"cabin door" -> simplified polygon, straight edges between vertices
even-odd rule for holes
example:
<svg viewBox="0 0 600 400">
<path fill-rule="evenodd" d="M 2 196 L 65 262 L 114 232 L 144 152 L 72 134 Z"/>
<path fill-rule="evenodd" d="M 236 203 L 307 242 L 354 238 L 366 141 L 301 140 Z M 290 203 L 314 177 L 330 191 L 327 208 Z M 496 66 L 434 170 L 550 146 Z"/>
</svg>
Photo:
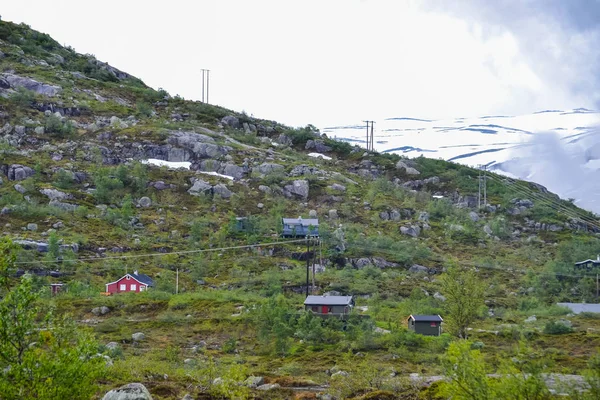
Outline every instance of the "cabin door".
<svg viewBox="0 0 600 400">
<path fill-rule="evenodd" d="M 328 306 L 322 306 L 322 314 L 327 314 L 328 312 Z"/>
</svg>

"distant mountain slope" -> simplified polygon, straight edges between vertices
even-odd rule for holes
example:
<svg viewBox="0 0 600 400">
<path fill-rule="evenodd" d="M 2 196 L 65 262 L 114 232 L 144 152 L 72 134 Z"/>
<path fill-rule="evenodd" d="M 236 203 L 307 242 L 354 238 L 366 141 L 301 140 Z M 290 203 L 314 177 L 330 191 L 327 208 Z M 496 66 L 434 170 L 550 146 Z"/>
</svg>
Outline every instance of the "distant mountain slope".
<svg viewBox="0 0 600 400">
<path fill-rule="evenodd" d="M 580 108 L 572 110 L 546 110 L 527 115 L 513 116 L 485 116 L 474 118 L 457 118 L 449 120 L 431 120 L 402 117 L 396 117 L 376 122 L 375 150 L 386 153 L 395 153 L 410 157 L 423 156 L 448 160 L 475 167 L 482 165 L 498 173 L 537 182 L 547 187 L 564 198 L 574 198 L 580 206 L 596 212 L 600 212 L 600 203 L 597 199 L 600 188 L 597 183 L 600 163 L 600 112 Z M 326 127 L 322 131 L 331 137 L 355 143 L 364 143 L 365 127 L 353 125 L 349 126 Z"/>
</svg>

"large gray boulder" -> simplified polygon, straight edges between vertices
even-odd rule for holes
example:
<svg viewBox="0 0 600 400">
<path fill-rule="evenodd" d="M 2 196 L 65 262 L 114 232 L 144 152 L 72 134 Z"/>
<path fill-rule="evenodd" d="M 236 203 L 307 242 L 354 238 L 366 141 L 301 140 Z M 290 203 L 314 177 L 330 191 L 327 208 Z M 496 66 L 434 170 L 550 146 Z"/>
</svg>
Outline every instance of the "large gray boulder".
<svg viewBox="0 0 600 400">
<path fill-rule="evenodd" d="M 141 332 L 137 332 L 132 334 L 132 339 L 137 342 L 137 341 L 141 341 L 145 339 L 145 334 Z"/>
<path fill-rule="evenodd" d="M 417 238 L 420 234 L 420 227 L 415 225 L 413 225 L 406 227 L 404 226 L 400 228 L 400 232 L 405 235 L 406 235 Z"/>
<path fill-rule="evenodd" d="M 234 164 L 224 164 L 222 171 L 222 174 L 233 177 L 233 178 L 238 179 L 242 179 L 244 176 L 245 172 L 244 168 Z"/>
<path fill-rule="evenodd" d="M 226 199 L 231 197 L 233 194 L 227 187 L 226 185 L 222 184 L 218 184 L 213 187 L 213 193 L 220 196 L 221 197 Z"/>
<path fill-rule="evenodd" d="M 229 115 L 230 116 L 226 116 L 221 119 L 221 125 L 229 127 L 235 129 L 240 129 L 241 127 L 240 121 L 237 117 Z"/>
<path fill-rule="evenodd" d="M 188 161 L 191 159 L 217 158 L 228 153 L 231 148 L 214 144 L 214 139 L 206 135 L 200 134 L 193 132 L 188 132 L 172 131 L 167 141 L 171 145 L 175 147 L 169 150 L 168 157 L 169 161 Z"/>
<path fill-rule="evenodd" d="M 55 96 L 61 92 L 62 88 L 58 86 L 51 85 L 39 82 L 33 79 L 14 74 L 9 73 L 5 73 L 0 76 L 2 79 L 10 85 L 10 87 L 14 89 L 23 88 L 45 96 L 51 97 Z"/>
<path fill-rule="evenodd" d="M 408 271 L 412 273 L 425 273 L 429 272 L 429 268 L 416 264 L 415 264 L 411 266 Z"/>
<path fill-rule="evenodd" d="M 207 182 L 203 180 L 199 179 L 198 179 L 193 182 L 193 185 L 188 191 L 191 195 L 198 196 L 209 194 L 210 194 L 212 190 L 212 186 Z"/>
<path fill-rule="evenodd" d="M 18 164 L 12 164 L 8 169 L 8 173 L 7 175 L 9 180 L 18 181 L 23 180 L 35 174 L 34 170 L 32 168 Z"/>
<path fill-rule="evenodd" d="M 307 200 L 309 193 L 309 185 L 308 181 L 304 180 L 296 180 L 289 184 L 284 186 L 284 194 L 287 197 L 297 197 L 302 199 Z"/>
<path fill-rule="evenodd" d="M 265 175 L 273 173 L 278 171 L 282 171 L 284 170 L 284 166 L 279 164 L 273 163 L 263 163 L 257 167 L 258 172 Z"/>
<path fill-rule="evenodd" d="M 72 197 L 68 194 L 63 192 L 56 189 L 52 189 L 48 188 L 46 189 L 42 189 L 41 188 L 40 193 L 46 196 L 51 200 L 63 200 L 71 198 Z"/>
<path fill-rule="evenodd" d="M 112 390 L 106 393 L 102 400 L 152 400 L 152 396 L 144 385 L 140 383 L 131 383 L 120 387 L 120 388 Z"/>
</svg>

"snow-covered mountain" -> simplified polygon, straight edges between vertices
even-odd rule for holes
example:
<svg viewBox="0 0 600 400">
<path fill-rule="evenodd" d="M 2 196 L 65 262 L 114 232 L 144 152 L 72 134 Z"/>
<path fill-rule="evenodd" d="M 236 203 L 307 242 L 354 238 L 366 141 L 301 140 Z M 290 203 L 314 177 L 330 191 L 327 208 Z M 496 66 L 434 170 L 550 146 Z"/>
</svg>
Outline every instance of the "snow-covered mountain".
<svg viewBox="0 0 600 400">
<path fill-rule="evenodd" d="M 433 158 L 440 158 L 472 166 L 485 165 L 494 172 L 539 183 L 564 198 L 574 198 L 579 206 L 600 213 L 600 112 L 581 108 L 567 111 L 547 110 L 532 114 L 516 116 L 485 116 L 473 118 L 458 118 L 447 120 L 435 120 L 400 117 L 376 121 L 374 134 L 375 150 L 382 152 L 393 152 L 409 157 L 423 156 Z M 322 132 L 331 137 L 365 146 L 366 128 L 363 124 L 348 126 L 323 127 Z"/>
</svg>

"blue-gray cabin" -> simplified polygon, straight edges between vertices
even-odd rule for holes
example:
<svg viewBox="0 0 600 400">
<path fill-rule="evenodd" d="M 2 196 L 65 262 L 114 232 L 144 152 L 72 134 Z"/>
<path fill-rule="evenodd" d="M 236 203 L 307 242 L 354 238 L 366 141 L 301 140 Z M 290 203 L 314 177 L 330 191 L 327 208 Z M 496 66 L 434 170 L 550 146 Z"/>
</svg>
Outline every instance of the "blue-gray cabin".
<svg viewBox="0 0 600 400">
<path fill-rule="evenodd" d="M 410 315 L 407 321 L 408 325 L 408 329 L 413 331 L 419 334 L 431 336 L 441 336 L 441 326 L 443 319 L 438 315 Z"/>
<path fill-rule="evenodd" d="M 320 316 L 334 316 L 342 318 L 346 317 L 351 313 L 354 306 L 354 300 L 352 296 L 326 296 L 308 295 L 304 302 L 305 310 Z"/>
<path fill-rule="evenodd" d="M 318 219 L 314 218 L 310 219 L 303 219 L 300 217 L 296 218 L 282 218 L 283 226 L 283 230 L 282 237 L 318 237 L 319 235 L 318 227 L 319 225 Z"/>
<path fill-rule="evenodd" d="M 600 255 L 599 255 L 596 260 L 589 259 L 575 263 L 575 267 L 579 269 L 584 269 L 588 270 L 588 271 L 596 268 L 600 266 Z"/>
</svg>

